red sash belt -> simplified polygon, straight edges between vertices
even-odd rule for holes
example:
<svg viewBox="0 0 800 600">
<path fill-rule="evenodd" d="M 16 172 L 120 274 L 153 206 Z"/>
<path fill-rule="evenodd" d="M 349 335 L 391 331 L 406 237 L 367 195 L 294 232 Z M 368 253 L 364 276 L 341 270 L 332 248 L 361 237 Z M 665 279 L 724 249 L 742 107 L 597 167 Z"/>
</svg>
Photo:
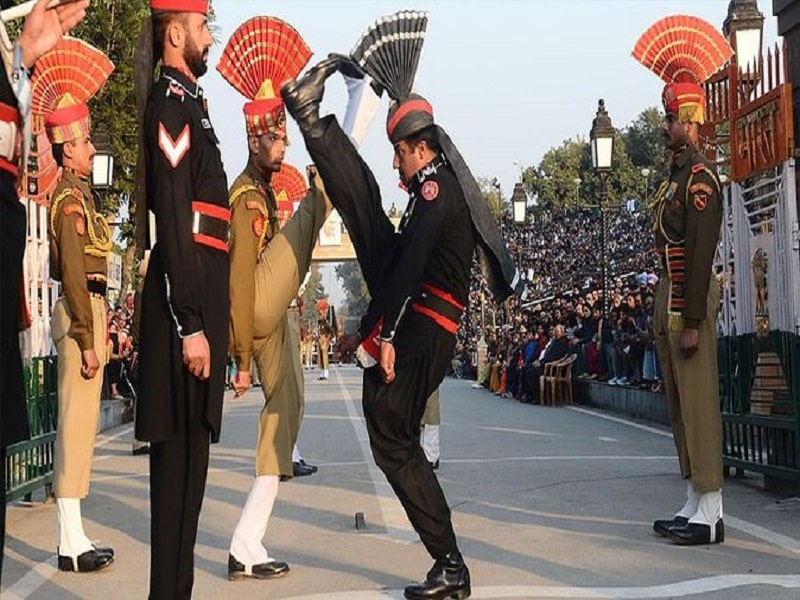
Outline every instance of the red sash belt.
<svg viewBox="0 0 800 600">
<path fill-rule="evenodd" d="M 194 201 L 192 205 L 193 217 L 193 238 L 195 242 L 227 253 L 230 227 L 230 208 L 198 201 Z"/>
<path fill-rule="evenodd" d="M 448 292 L 430 284 L 426 283 L 421 286 L 421 291 L 418 297 L 412 305 L 412 309 L 428 317 L 450 334 L 455 335 L 465 306 L 460 303 Z"/>
</svg>

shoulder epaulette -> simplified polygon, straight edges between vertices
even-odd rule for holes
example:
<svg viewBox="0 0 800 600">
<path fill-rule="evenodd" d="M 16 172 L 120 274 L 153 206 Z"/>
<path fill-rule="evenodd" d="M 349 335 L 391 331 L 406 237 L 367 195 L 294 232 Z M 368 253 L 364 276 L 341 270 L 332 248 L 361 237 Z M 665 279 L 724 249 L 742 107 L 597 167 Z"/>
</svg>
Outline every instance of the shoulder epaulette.
<svg viewBox="0 0 800 600">
<path fill-rule="evenodd" d="M 260 194 L 260 190 L 257 186 L 250 184 L 246 184 L 238 187 L 233 190 L 230 195 L 229 202 L 231 206 L 240 198 L 244 195 L 248 193 L 256 193 Z"/>
</svg>

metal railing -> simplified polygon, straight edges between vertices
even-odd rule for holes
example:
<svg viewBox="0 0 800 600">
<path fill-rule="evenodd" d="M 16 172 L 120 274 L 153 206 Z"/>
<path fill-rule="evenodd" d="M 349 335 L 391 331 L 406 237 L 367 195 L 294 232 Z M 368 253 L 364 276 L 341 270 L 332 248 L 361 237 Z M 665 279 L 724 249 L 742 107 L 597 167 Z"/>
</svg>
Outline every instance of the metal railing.
<svg viewBox="0 0 800 600">
<path fill-rule="evenodd" d="M 742 471 L 750 471 L 785 480 L 800 481 L 800 411 L 797 406 L 800 401 L 800 337 L 791 333 L 776 331 L 762 339 L 750 334 L 719 339 L 720 377 L 720 389 L 723 423 L 723 459 L 726 467 Z"/>
<path fill-rule="evenodd" d="M 35 491 L 43 487 L 49 496 L 52 488 L 54 461 L 54 444 L 56 435 L 57 415 L 57 361 L 55 356 L 35 357 L 30 366 L 25 369 L 25 387 L 27 394 L 27 407 L 31 436 L 30 440 L 11 445 L 7 449 L 6 480 L 7 502 L 29 496 Z"/>
</svg>

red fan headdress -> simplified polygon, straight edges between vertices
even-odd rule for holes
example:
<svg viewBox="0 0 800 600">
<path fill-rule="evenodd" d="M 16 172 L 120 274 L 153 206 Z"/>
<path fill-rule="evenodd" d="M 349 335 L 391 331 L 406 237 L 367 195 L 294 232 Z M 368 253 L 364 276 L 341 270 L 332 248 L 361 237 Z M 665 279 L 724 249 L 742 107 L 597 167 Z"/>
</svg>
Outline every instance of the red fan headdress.
<svg viewBox="0 0 800 600">
<path fill-rule="evenodd" d="M 287 163 L 283 163 L 279 172 L 273 174 L 270 181 L 270 184 L 274 192 L 277 205 L 278 217 L 281 227 L 290 219 L 294 211 L 294 203 L 299 201 L 306 195 L 308 188 L 305 178 L 300 171 Z"/>
<path fill-rule="evenodd" d="M 712 25 L 701 18 L 685 15 L 676 15 L 666 17 L 656 22 L 642 34 L 636 43 L 632 53 L 634 58 L 666 82 L 662 96 L 665 112 L 677 114 L 681 122 L 704 123 L 705 94 L 702 85 L 732 57 L 733 50 L 720 32 Z"/>
<path fill-rule="evenodd" d="M 53 144 L 60 144 L 90 133 L 90 123 L 89 110 L 86 103 L 102 89 L 114 69 L 114 65 L 103 52 L 76 38 L 65 38 L 38 60 L 32 82 L 32 113 L 45 118 L 44 124 L 48 139 Z"/>
<path fill-rule="evenodd" d="M 280 87 L 288 80 L 296 78 L 309 61 L 312 53 L 300 34 L 289 24 L 277 18 L 261 16 L 248 20 L 235 31 L 225 48 L 217 68 L 224 78 L 238 91 L 250 100 L 244 107 L 248 135 L 260 136 L 272 131 L 286 132 L 286 120 L 284 106 L 279 94 Z"/>
</svg>

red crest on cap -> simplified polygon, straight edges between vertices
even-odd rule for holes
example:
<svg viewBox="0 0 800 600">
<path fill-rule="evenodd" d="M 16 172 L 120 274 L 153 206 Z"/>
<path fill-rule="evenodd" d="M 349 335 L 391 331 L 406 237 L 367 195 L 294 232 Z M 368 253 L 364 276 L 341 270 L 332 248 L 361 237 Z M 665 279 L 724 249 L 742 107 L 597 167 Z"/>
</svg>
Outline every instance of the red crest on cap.
<svg viewBox="0 0 800 600">
<path fill-rule="evenodd" d="M 151 11 L 195 12 L 208 15 L 209 4 L 209 0 L 150 0 Z"/>
</svg>

